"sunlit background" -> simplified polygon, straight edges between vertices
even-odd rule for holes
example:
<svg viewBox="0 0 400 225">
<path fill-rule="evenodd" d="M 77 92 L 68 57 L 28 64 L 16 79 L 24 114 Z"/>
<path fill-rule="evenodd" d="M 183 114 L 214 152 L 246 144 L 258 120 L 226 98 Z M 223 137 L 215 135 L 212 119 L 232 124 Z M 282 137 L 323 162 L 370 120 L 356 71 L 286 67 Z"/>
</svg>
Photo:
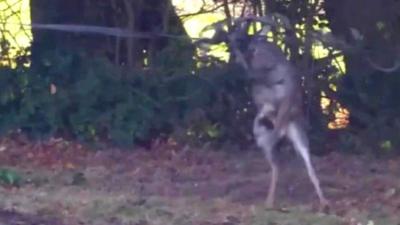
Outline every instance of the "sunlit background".
<svg viewBox="0 0 400 225">
<path fill-rule="evenodd" d="M 2 0 L 0 3 L 0 24 L 1 34 L 5 39 L 9 41 L 11 48 L 15 51 L 21 48 L 29 47 L 31 42 L 32 38 L 31 30 L 25 26 L 23 28 L 22 24 L 31 24 L 30 7 L 30 0 Z"/>
</svg>

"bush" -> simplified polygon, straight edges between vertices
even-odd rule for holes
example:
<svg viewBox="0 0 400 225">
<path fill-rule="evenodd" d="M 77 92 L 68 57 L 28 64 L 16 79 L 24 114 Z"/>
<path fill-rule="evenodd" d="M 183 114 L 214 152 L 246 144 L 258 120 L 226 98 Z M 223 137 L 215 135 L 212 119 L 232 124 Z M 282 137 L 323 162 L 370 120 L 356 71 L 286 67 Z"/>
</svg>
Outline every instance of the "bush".
<svg viewBox="0 0 400 225">
<path fill-rule="evenodd" d="M 163 135 L 179 134 L 197 141 L 210 141 L 234 140 L 248 133 L 251 123 L 248 116 L 252 111 L 247 91 L 244 87 L 246 83 L 240 69 L 229 66 L 205 68 L 194 71 L 188 69 L 182 70 L 182 65 L 176 70 L 144 70 L 127 72 L 110 64 L 107 60 L 99 58 L 88 58 L 85 54 L 54 50 L 46 54 L 38 65 L 27 69 L 21 62 L 15 69 L 0 67 L 0 128 L 3 133 L 19 129 L 31 137 L 43 139 L 53 136 L 60 136 L 72 138 L 87 142 L 105 142 L 123 146 L 146 142 Z"/>
<path fill-rule="evenodd" d="M 400 93 L 397 89 L 400 85 L 400 71 L 389 74 L 380 72 L 376 72 L 369 74 L 348 74 L 342 77 L 338 85 L 337 93 L 338 99 L 350 112 L 350 125 L 342 134 L 341 139 L 344 146 L 356 150 L 368 150 L 377 153 L 392 153 L 396 150 L 399 151 L 400 143 L 400 136 L 399 132 L 400 126 L 400 102 L 398 101 Z"/>
</svg>

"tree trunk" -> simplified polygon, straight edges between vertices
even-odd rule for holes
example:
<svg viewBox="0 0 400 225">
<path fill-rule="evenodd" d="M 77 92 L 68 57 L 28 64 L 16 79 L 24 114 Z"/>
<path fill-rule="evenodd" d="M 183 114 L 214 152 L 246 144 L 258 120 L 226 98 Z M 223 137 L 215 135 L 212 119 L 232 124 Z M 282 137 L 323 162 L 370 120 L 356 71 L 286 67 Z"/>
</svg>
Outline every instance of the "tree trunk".
<svg viewBox="0 0 400 225">
<path fill-rule="evenodd" d="M 182 35 L 187 35 L 180 20 L 177 15 L 172 5 L 169 1 L 161 0 L 148 0 L 144 1 L 124 0 L 107 1 L 107 2 L 95 0 L 70 0 L 66 1 L 58 0 L 36 0 L 31 2 L 31 15 L 32 23 L 47 24 L 51 23 L 89 25 L 120 27 L 124 29 L 127 28 L 132 32 L 149 32 Z M 43 52 L 52 51 L 56 49 L 83 50 L 92 55 L 99 56 L 103 55 L 109 57 L 111 61 L 116 62 L 120 65 L 142 68 L 144 63 L 145 58 L 152 59 L 162 50 L 169 45 L 169 39 L 161 37 L 156 37 L 144 39 L 130 39 L 112 38 L 97 34 L 86 34 L 39 30 L 33 30 L 32 59 L 32 63 L 36 65 L 36 61 L 41 60 Z M 144 55 L 144 50 L 148 53 Z"/>
</svg>

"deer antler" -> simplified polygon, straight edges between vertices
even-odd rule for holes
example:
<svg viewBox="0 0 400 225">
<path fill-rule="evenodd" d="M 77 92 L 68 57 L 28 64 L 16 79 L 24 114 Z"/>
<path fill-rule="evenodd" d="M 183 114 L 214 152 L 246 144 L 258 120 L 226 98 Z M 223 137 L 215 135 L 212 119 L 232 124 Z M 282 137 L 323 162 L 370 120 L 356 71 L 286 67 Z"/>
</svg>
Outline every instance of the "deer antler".
<svg viewBox="0 0 400 225">
<path fill-rule="evenodd" d="M 244 49 L 242 45 L 246 45 L 251 37 L 257 36 L 264 37 L 270 29 L 272 27 L 280 28 L 283 27 L 284 29 L 291 30 L 292 26 L 290 23 L 288 18 L 278 13 L 274 13 L 266 16 L 261 17 L 251 16 L 247 16 L 231 19 L 225 19 L 214 23 L 205 27 L 200 33 L 201 34 L 211 30 L 215 31 L 213 37 L 209 38 L 201 38 L 193 44 L 197 45 L 201 49 L 207 48 L 211 44 L 216 44 L 224 42 L 228 44 L 236 57 L 238 62 L 246 69 L 249 68 L 245 59 L 243 55 L 240 51 Z M 253 35 L 249 35 L 249 27 L 253 24 L 258 22 L 262 24 L 262 29 L 258 31 Z M 241 46 L 237 46 L 241 44 Z"/>
</svg>

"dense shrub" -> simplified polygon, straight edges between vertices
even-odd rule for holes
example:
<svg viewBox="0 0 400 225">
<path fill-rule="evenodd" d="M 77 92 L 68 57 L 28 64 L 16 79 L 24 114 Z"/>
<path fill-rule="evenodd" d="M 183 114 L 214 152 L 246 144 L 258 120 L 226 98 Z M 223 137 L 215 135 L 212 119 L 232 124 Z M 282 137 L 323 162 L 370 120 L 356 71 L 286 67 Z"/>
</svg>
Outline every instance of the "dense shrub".
<svg viewBox="0 0 400 225">
<path fill-rule="evenodd" d="M 341 138 L 343 146 L 353 150 L 366 151 L 368 150 L 379 154 L 399 151 L 400 143 L 400 133 L 398 132 L 400 128 L 400 93 L 397 88 L 400 87 L 400 71 L 389 74 L 380 72 L 376 72 L 369 74 L 348 74 L 342 77 L 339 82 L 337 92 L 338 99 L 350 112 L 350 124 L 348 128 L 342 132 Z"/>
<path fill-rule="evenodd" d="M 14 69 L 6 67 L 0 68 L 0 128 L 3 133 L 19 129 L 33 138 L 46 138 L 52 136 L 62 136 L 89 142 L 106 142 L 124 146 L 146 142 L 161 135 L 175 135 L 189 137 L 196 141 L 219 140 L 233 140 L 248 133 L 250 122 L 247 117 L 252 111 L 252 107 L 249 103 L 246 82 L 240 69 L 231 66 L 206 68 L 193 71 L 181 65 L 175 69 L 158 69 L 135 71 L 125 71 L 112 65 L 105 59 L 87 57 L 83 54 L 54 50 L 43 57 L 39 65 L 29 68 L 19 65 Z"/>
</svg>

